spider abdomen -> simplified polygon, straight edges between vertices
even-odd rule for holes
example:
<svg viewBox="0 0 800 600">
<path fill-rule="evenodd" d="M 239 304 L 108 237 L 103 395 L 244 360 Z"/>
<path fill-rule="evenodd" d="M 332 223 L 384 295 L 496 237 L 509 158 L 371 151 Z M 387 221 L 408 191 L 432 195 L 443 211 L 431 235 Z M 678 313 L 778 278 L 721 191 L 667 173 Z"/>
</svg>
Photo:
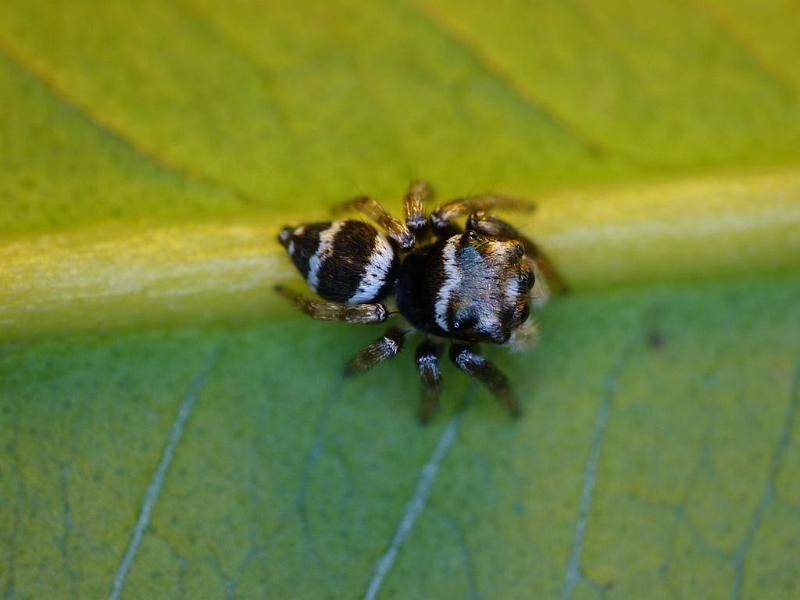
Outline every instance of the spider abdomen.
<svg viewBox="0 0 800 600">
<path fill-rule="evenodd" d="M 293 228 L 284 228 L 279 235 L 279 240 L 287 250 L 295 265 L 313 290 L 327 300 L 352 304 L 372 303 L 383 299 L 392 292 L 399 264 L 398 256 L 390 242 L 370 224 L 355 220 L 341 220 L 339 221 L 309 224 Z"/>
</svg>

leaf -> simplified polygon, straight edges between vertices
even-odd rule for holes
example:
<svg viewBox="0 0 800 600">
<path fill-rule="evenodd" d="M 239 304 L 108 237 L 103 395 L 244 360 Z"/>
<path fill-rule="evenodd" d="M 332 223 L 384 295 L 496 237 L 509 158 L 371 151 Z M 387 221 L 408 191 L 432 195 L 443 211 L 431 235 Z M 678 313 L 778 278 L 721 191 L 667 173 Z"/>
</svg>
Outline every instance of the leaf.
<svg viewBox="0 0 800 600">
<path fill-rule="evenodd" d="M 431 427 L 421 428 L 413 417 L 419 397 L 410 352 L 360 378 L 342 379 L 343 361 L 374 335 L 363 329 L 296 319 L 258 326 L 137 332 L 110 338 L 81 337 L 8 348 L 0 359 L 0 404 L 3 416 L 1 476 L 4 588 L 21 597 L 98 597 L 109 593 L 181 408 L 197 392 L 123 588 L 125 597 L 204 597 L 228 594 L 244 597 L 353 597 L 364 593 L 445 430 L 455 429 L 415 521 L 382 585 L 385 597 L 554 596 L 573 585 L 577 597 L 605 588 L 612 597 L 719 596 L 740 589 L 744 597 L 792 597 L 800 584 L 797 566 L 800 440 L 797 431 L 800 378 L 800 280 L 794 278 L 594 294 L 565 298 L 541 313 L 542 342 L 530 356 L 490 352 L 524 397 L 526 415 L 514 422 L 492 398 L 446 367 L 443 407 Z"/>
<path fill-rule="evenodd" d="M 120 3 L 0 2 L 0 325 L 0 589 L 5 597 L 351 597 L 375 592 L 385 597 L 792 597 L 800 594 L 797 406 L 800 400 L 800 175 L 800 40 L 796 7 L 783 2 L 563 3 L 346 2 L 296 4 L 195 1 Z M 493 189 L 533 199 L 540 210 L 513 218 L 551 253 L 576 291 L 539 313 L 542 342 L 533 353 L 517 355 L 486 349 L 522 395 L 527 414 L 516 423 L 482 390 L 447 368 L 443 408 L 432 425 L 421 429 L 413 419 L 419 392 L 410 352 L 360 378 L 342 378 L 342 363 L 379 331 L 303 320 L 275 301 L 271 286 L 294 276 L 273 238 L 282 223 L 326 218 L 330 205 L 364 191 L 391 203 L 414 177 L 426 177 L 444 197 Z"/>
<path fill-rule="evenodd" d="M 791 6 L 713 3 L 713 8 L 682 3 L 667 7 L 632 7 L 622 2 L 568 6 L 552 2 L 531 10 L 523 3 L 506 3 L 502 9 L 397 3 L 359 4 L 343 2 L 316 6 L 213 2 L 141 3 L 135 8 L 82 1 L 52 10 L 44 3 L 6 2 L 0 10 L 4 105 L 13 111 L 2 127 L 10 140 L 5 194 L 23 215 L 6 216 L 5 232 L 81 224 L 113 218 L 180 217 L 306 208 L 338 201 L 357 190 L 394 198 L 413 175 L 426 177 L 447 193 L 501 188 L 526 194 L 599 182 L 638 181 L 708 170 L 798 164 L 800 68 L 793 59 L 799 49 Z M 43 171 L 63 182 L 40 181 Z M 83 187 L 89 173 L 96 191 Z"/>
<path fill-rule="evenodd" d="M 210 4 L 143 4 L 133 20 L 129 8 L 74 2 L 54 13 L 36 3 L 9 3 L 0 8 L 0 92 L 11 117 L 3 121 L 2 194 L 9 207 L 0 217 L 0 318 L 4 339 L 113 326 L 255 315 L 274 311 L 273 283 L 289 275 L 273 233 L 283 222 L 329 218 L 327 207 L 362 190 L 386 199 L 399 198 L 411 175 L 424 175 L 448 196 L 495 188 L 535 199 L 542 209 L 522 226 L 549 248 L 575 289 L 626 282 L 798 267 L 800 260 L 798 72 L 793 57 L 792 19 L 749 15 L 750 8 L 680 6 L 639 11 L 609 3 L 603 15 L 590 5 L 570 10 L 556 4 L 531 11 L 513 4 L 483 19 L 471 9 L 445 11 L 430 5 L 293 7 L 287 11 L 244 3 L 222 10 Z M 75 27 L 101 18 L 103 27 Z M 757 23 L 775 23 L 767 37 Z M 312 25 L 339 22 L 335 29 Z"/>
</svg>

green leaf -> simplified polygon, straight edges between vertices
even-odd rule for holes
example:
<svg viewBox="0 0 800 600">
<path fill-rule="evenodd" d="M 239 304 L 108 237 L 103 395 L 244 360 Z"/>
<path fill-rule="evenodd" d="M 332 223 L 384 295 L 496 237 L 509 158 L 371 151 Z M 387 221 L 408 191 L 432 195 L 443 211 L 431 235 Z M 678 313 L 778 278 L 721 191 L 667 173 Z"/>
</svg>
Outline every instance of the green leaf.
<svg viewBox="0 0 800 600">
<path fill-rule="evenodd" d="M 542 341 L 532 354 L 490 353 L 524 397 L 525 416 L 514 422 L 492 398 L 446 367 L 443 407 L 431 427 L 421 428 L 414 418 L 419 395 L 410 351 L 360 378 L 342 379 L 343 360 L 375 336 L 368 329 L 296 319 L 245 328 L 150 331 L 107 338 L 80 337 L 9 348 L 0 358 L 0 411 L 3 415 L 2 476 L 0 480 L 3 588 L 20 597 L 100 597 L 110 592 L 182 409 L 192 403 L 124 585 L 124 597 L 347 597 L 364 595 L 422 477 L 430 477 L 430 494 L 412 512 L 417 517 L 382 585 L 385 597 L 553 597 L 574 584 L 575 598 L 606 589 L 611 597 L 709 596 L 792 597 L 799 589 L 800 436 L 797 431 L 800 377 L 800 280 L 795 278 L 571 296 L 541 312 Z M 423 469 L 446 432 L 453 437 L 433 472 Z"/>
<path fill-rule="evenodd" d="M 800 49 L 791 8 L 721 4 L 634 8 L 622 2 L 580 6 L 507 4 L 501 9 L 401 3 L 286 7 L 248 3 L 146 2 L 133 7 L 75 1 L 54 11 L 44 2 L 6 2 L 0 9 L 0 98 L 9 115 L 0 125 L 0 192 L 7 208 L 0 216 L 0 339 L 114 326 L 252 316 L 274 311 L 273 283 L 290 275 L 273 233 L 283 222 L 327 218 L 329 206 L 360 191 L 398 200 L 410 177 L 423 175 L 448 197 L 483 190 L 505 191 L 536 200 L 541 210 L 520 224 L 549 250 L 575 289 L 630 282 L 797 268 L 800 264 L 800 68 L 794 58 Z"/>
<path fill-rule="evenodd" d="M 0 591 L 4 598 L 137 597 L 453 597 L 792 597 L 800 595 L 800 440 L 797 429 L 800 381 L 800 43 L 797 8 L 781 1 L 469 3 L 444 1 L 291 3 L 200 0 L 124 2 L 0 2 Z M 299 280 L 273 237 L 283 223 L 326 219 L 332 204 L 368 192 L 395 209 L 409 179 L 429 179 L 443 197 L 490 190 L 531 198 L 540 210 L 510 217 L 550 253 L 576 292 L 539 312 L 541 343 L 526 355 L 485 348 L 517 388 L 527 412 L 513 422 L 485 391 L 448 367 L 442 410 L 426 429 L 414 420 L 419 391 L 410 346 L 400 358 L 357 379 L 342 376 L 344 361 L 379 334 L 381 329 L 314 322 L 291 313 L 272 293 L 274 282 Z"/>
</svg>

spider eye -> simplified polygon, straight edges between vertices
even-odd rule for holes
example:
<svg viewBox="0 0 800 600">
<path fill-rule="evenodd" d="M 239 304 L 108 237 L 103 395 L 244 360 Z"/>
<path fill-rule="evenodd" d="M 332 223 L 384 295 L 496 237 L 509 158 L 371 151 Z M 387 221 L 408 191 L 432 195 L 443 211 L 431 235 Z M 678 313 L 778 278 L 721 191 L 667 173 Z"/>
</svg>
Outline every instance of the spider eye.
<svg viewBox="0 0 800 600">
<path fill-rule="evenodd" d="M 527 263 L 523 263 L 521 268 L 519 272 L 518 279 L 522 287 L 528 292 L 532 289 L 535 282 L 535 277 L 530 267 Z"/>
<path fill-rule="evenodd" d="M 466 236 L 471 240 L 475 240 L 479 237 L 477 232 L 473 230 L 469 230 L 466 232 Z"/>
<path fill-rule="evenodd" d="M 529 270 L 524 270 L 520 273 L 519 280 L 522 287 L 526 292 L 530 292 L 535 282 L 533 273 Z"/>
<path fill-rule="evenodd" d="M 465 316 L 462 314 L 461 316 L 454 318 L 452 322 L 452 326 L 453 330 L 467 330 L 475 326 L 477 322 L 477 318 L 471 315 Z"/>
<path fill-rule="evenodd" d="M 527 303 L 523 309 L 519 317 L 519 322 L 521 323 L 525 322 L 528 318 L 530 314 L 530 307 Z"/>
</svg>

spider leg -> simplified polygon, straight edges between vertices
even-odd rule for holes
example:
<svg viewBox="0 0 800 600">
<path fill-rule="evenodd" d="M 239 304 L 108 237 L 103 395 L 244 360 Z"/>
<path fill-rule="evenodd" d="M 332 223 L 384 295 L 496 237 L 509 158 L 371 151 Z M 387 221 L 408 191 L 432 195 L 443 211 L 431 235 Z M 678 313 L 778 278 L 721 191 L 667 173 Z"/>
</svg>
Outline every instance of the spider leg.
<svg viewBox="0 0 800 600">
<path fill-rule="evenodd" d="M 390 314 L 385 305 L 379 303 L 373 304 L 361 304 L 351 305 L 333 302 L 311 300 L 278 284 L 274 290 L 298 307 L 306 314 L 316 319 L 325 320 L 344 321 L 352 323 L 379 323 L 385 321 Z"/>
<path fill-rule="evenodd" d="M 481 210 L 470 213 L 467 222 L 467 230 L 475 231 L 487 236 L 502 240 L 509 240 L 516 239 L 522 241 L 528 241 L 512 225 L 500 219 Z"/>
<path fill-rule="evenodd" d="M 359 352 L 347 365 L 345 371 L 346 375 L 352 375 L 365 372 L 377 364 L 381 362 L 397 355 L 401 350 L 408 331 L 402 327 L 394 326 L 389 329 L 379 338 L 374 342 Z"/>
<path fill-rule="evenodd" d="M 461 370 L 479 380 L 508 410 L 513 417 L 519 417 L 521 413 L 521 405 L 514 394 L 506 377 L 495 365 L 477 353 L 468 345 L 457 343 L 451 346 L 450 357 L 453 363 Z"/>
<path fill-rule="evenodd" d="M 416 350 L 416 361 L 422 383 L 422 392 L 419 416 L 421 423 L 427 423 L 438 407 L 442 379 L 439 362 L 439 350 L 430 340 L 426 340 L 419 344 Z"/>
<path fill-rule="evenodd" d="M 402 250 L 409 250 L 415 246 L 415 238 L 414 234 L 408 226 L 391 215 L 379 202 L 372 198 L 367 196 L 360 196 L 342 204 L 336 208 L 341 210 L 350 209 L 356 210 L 364 214 L 379 224 L 386 232 L 390 239 L 397 243 Z"/>
<path fill-rule="evenodd" d="M 485 194 L 454 199 L 440 206 L 431 213 L 430 221 L 434 229 L 444 229 L 451 225 L 452 220 L 476 211 L 498 208 L 521 210 L 530 210 L 534 208 L 530 203 L 517 198 L 499 195 Z"/>
<path fill-rule="evenodd" d="M 425 214 L 424 201 L 432 195 L 432 190 L 429 184 L 423 181 L 414 181 L 410 186 L 404 198 L 404 211 L 405 221 L 408 228 L 415 233 L 424 229 L 427 225 L 427 219 Z"/>
<path fill-rule="evenodd" d="M 501 240 L 519 240 L 523 245 L 527 256 L 532 259 L 554 291 L 562 293 L 568 292 L 568 287 L 549 258 L 534 241 L 523 235 L 513 226 L 498 218 L 481 211 L 475 211 L 470 214 L 467 223 L 467 231 L 472 230 L 493 238 Z"/>
</svg>

